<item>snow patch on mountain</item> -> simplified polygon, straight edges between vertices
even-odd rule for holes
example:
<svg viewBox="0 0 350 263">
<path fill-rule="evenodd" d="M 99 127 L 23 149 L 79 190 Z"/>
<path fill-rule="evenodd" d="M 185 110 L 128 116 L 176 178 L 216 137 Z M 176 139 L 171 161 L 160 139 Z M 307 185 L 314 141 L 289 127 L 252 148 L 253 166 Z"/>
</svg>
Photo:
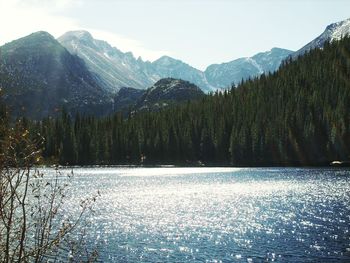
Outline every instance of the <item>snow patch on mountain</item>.
<svg viewBox="0 0 350 263">
<path fill-rule="evenodd" d="M 331 31 L 331 41 L 336 40 L 340 40 L 341 38 L 346 36 L 350 34 L 350 19 L 348 19 L 331 25 L 331 28 L 328 29 Z"/>
<path fill-rule="evenodd" d="M 261 65 L 258 64 L 254 59 L 250 58 L 246 58 L 247 62 L 250 63 L 257 68 L 258 72 L 258 74 L 263 74 L 264 72 L 264 71 Z M 268 54 L 270 53 L 272 52 L 268 52 Z"/>
</svg>

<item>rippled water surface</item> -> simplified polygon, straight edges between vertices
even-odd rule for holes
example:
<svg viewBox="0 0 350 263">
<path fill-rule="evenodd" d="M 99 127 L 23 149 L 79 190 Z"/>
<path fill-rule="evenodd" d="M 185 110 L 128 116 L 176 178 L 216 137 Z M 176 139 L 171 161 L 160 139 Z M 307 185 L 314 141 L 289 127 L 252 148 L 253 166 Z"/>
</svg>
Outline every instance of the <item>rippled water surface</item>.
<svg viewBox="0 0 350 263">
<path fill-rule="evenodd" d="M 122 168 L 74 168 L 73 195 L 70 200 L 70 206 L 76 205 L 79 199 L 99 190 L 101 194 L 96 203 L 96 212 L 93 218 L 89 235 L 98 248 L 101 261 L 108 262 L 292 262 L 350 262 L 350 170 L 277 168 L 267 169 L 205 168 Z M 50 173 L 54 170 L 45 170 Z"/>
</svg>

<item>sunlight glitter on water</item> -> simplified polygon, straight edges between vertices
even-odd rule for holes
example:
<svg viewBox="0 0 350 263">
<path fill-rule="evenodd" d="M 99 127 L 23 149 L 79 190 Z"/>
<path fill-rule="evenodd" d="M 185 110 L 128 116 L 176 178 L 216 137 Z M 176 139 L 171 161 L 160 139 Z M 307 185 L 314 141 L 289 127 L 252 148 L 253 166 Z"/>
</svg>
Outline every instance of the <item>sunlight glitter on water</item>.
<svg viewBox="0 0 350 263">
<path fill-rule="evenodd" d="M 350 222 L 350 173 L 346 171 L 339 171 L 316 169 L 246 169 L 224 168 L 127 168 L 82 168 L 74 169 L 73 194 L 69 207 L 73 208 L 77 201 L 84 196 L 99 189 L 101 195 L 96 205 L 96 212 L 90 232 L 91 237 L 100 248 L 102 261 L 129 262 L 254 262 L 279 260 L 283 262 L 319 261 L 328 262 L 350 260 L 350 236 L 348 229 Z"/>
<path fill-rule="evenodd" d="M 241 168 L 216 167 L 209 168 L 201 167 L 182 168 L 176 167 L 158 167 L 160 168 L 153 167 L 149 168 L 131 167 L 120 167 L 116 168 L 112 167 L 106 167 L 102 168 L 94 168 L 93 172 L 95 175 L 104 174 L 108 174 L 122 176 L 176 176 L 192 174 L 203 174 L 218 173 L 222 173 L 235 172 L 241 170 Z M 91 170 L 83 168 L 74 168 L 74 174 L 78 175 L 82 175 L 91 174 Z"/>
</svg>

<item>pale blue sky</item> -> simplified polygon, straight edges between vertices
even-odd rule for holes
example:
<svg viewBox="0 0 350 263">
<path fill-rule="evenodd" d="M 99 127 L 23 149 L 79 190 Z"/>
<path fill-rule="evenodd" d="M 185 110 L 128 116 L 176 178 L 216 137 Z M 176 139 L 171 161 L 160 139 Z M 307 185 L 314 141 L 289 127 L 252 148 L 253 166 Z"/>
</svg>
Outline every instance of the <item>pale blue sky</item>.
<svg viewBox="0 0 350 263">
<path fill-rule="evenodd" d="M 0 21 L 6 19 L 7 29 L 2 26 L 0 32 L 2 43 L 39 30 L 45 30 L 57 37 L 64 32 L 73 29 L 86 29 L 92 32 L 96 38 L 103 38 L 123 51 L 131 51 L 137 56 L 141 55 L 145 59 L 153 60 L 164 54 L 178 58 L 198 68 L 203 69 L 210 64 L 226 62 L 241 57 L 253 55 L 258 52 L 268 50 L 274 47 L 278 47 L 296 50 L 323 32 L 328 24 L 350 18 L 350 0 L 260 0 L 232 1 L 226 0 L 162 0 L 64 0 L 0 0 Z M 15 17 L 18 21 L 10 21 Z"/>
</svg>

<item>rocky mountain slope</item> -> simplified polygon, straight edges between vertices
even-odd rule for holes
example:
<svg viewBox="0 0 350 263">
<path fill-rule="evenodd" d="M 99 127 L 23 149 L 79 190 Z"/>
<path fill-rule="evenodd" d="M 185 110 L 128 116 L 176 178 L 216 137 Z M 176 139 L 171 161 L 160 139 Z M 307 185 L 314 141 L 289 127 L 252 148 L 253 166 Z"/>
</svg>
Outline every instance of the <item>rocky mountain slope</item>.
<svg viewBox="0 0 350 263">
<path fill-rule="evenodd" d="M 105 41 L 94 39 L 88 31 L 71 31 L 58 38 L 58 41 L 73 54 L 78 56 L 84 60 L 90 71 L 99 76 L 99 83 L 107 92 L 117 93 L 121 87 L 132 87 L 140 89 L 144 89 L 152 85 L 155 81 L 159 79 L 159 76 L 153 76 L 153 71 L 150 62 L 144 62 L 141 58 L 135 59 L 131 52 L 124 53 L 117 49 L 111 46 Z"/>
<path fill-rule="evenodd" d="M 170 78 L 166 78 L 160 80 L 154 84 L 151 88 L 147 89 L 143 95 L 138 101 L 135 106 L 135 109 L 140 110 L 157 110 L 166 106 L 179 103 L 186 102 L 186 101 L 198 99 L 204 96 L 203 91 L 198 87 L 190 82 L 178 79 Z"/>
<path fill-rule="evenodd" d="M 146 90 L 132 88 L 130 87 L 122 87 L 115 96 L 114 99 L 114 110 L 117 112 L 124 112 L 126 111 L 133 110 L 135 105 L 140 98 L 145 94 Z"/>
</svg>

